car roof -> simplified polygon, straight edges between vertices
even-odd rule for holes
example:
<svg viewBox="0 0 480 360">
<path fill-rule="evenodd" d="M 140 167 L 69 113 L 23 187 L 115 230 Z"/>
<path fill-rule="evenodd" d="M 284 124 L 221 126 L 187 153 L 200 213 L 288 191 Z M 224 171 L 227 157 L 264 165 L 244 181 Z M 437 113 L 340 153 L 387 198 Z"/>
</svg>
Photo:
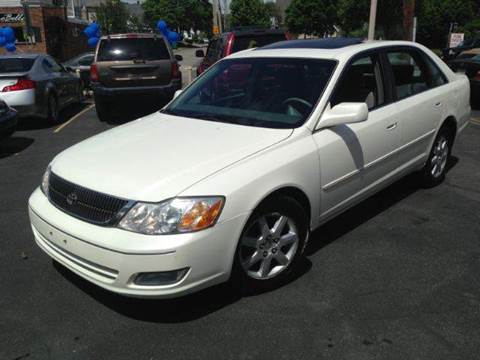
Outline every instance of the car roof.
<svg viewBox="0 0 480 360">
<path fill-rule="evenodd" d="M 351 38 L 340 37 L 336 38 L 309 39 L 282 41 L 267 45 L 260 48 L 264 50 L 267 49 L 337 49 L 353 45 L 360 44 L 364 42 L 364 40 L 360 38 Z"/>
<path fill-rule="evenodd" d="M 343 60 L 348 59 L 361 52 L 383 47 L 404 46 L 414 47 L 424 49 L 424 47 L 418 43 L 406 41 L 361 41 L 357 40 L 349 42 L 344 40 L 347 38 L 332 38 L 322 44 L 317 40 L 295 40 L 277 43 L 263 47 L 243 51 L 232 54 L 228 58 L 268 57 L 315 58 L 324 59 Z M 338 41 L 340 45 L 334 46 L 333 43 Z M 293 45 L 297 41 L 297 45 Z M 286 43 L 288 45 L 281 45 Z"/>
<path fill-rule="evenodd" d="M 122 34 L 118 34 L 106 35 L 101 37 L 101 40 L 116 39 L 122 39 L 133 38 L 131 39 L 140 38 L 163 38 L 163 34 L 157 33 L 120 33 Z"/>
<path fill-rule="evenodd" d="M 285 34 L 285 29 L 275 29 L 254 27 L 250 27 L 246 26 L 248 27 L 241 27 L 235 28 L 232 30 L 228 32 L 222 33 L 221 36 L 230 34 L 234 34 L 236 36 L 259 35 L 272 34 Z"/>
</svg>

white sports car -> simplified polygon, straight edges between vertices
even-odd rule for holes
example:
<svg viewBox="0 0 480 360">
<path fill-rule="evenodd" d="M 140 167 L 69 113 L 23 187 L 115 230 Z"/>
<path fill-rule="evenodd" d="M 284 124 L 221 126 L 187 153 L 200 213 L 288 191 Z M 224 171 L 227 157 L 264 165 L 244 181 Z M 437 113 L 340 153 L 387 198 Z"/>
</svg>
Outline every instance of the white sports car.
<svg viewBox="0 0 480 360">
<path fill-rule="evenodd" d="M 34 192 L 29 201 L 30 218 L 36 242 L 50 256 L 82 277 L 104 288 L 124 295 L 142 297 L 174 297 L 229 280 L 250 291 L 275 286 L 290 276 L 301 258 L 310 232 L 328 220 L 408 173 L 416 172 L 425 185 L 434 185 L 442 182 L 455 137 L 467 124 L 470 114 L 468 78 L 453 73 L 433 52 L 418 44 L 407 42 L 365 42 L 355 39 L 333 39 L 287 41 L 235 54 L 219 61 L 159 112 L 88 139 L 59 154 L 46 170 L 41 187 Z"/>
</svg>

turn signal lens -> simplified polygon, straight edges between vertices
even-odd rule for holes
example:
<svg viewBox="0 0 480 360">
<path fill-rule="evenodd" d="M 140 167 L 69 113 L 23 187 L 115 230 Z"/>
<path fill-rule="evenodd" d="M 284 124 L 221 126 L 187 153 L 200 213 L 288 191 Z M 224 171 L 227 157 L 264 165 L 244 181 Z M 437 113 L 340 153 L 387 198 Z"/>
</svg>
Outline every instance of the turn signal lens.
<svg viewBox="0 0 480 360">
<path fill-rule="evenodd" d="M 194 204 L 183 216 L 177 228 L 181 232 L 185 232 L 196 231 L 204 229 L 214 224 L 219 215 L 223 205 L 223 199 L 219 199 L 214 202 L 208 201 L 199 201 Z"/>
</svg>

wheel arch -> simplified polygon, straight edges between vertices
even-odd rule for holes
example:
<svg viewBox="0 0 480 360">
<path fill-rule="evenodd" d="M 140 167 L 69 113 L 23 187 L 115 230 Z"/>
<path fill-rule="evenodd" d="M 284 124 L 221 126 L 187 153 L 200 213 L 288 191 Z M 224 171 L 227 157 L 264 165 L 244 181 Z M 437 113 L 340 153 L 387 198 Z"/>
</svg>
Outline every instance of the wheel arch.
<svg viewBox="0 0 480 360">
<path fill-rule="evenodd" d="M 276 198 L 284 196 L 292 198 L 298 202 L 302 207 L 308 217 L 308 223 L 311 227 L 312 209 L 311 202 L 309 198 L 303 190 L 296 186 L 292 185 L 286 185 L 281 187 L 280 187 L 273 190 L 269 193 L 262 197 L 260 201 L 256 204 L 252 210 L 253 211 L 270 200 Z"/>
<path fill-rule="evenodd" d="M 453 146 L 457 133 L 458 127 L 456 118 L 452 115 L 448 115 L 442 123 L 440 127 L 438 132 L 439 132 L 444 129 L 447 129 L 452 136 L 452 141 L 451 146 Z"/>
</svg>

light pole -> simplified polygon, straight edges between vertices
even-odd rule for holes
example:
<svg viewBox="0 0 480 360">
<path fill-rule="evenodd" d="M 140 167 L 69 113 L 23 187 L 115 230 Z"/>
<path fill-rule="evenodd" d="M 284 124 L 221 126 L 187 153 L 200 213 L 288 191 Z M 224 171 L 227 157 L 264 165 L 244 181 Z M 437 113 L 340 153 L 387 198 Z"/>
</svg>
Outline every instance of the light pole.
<svg viewBox="0 0 480 360">
<path fill-rule="evenodd" d="M 376 15 L 377 9 L 377 0 L 371 0 L 370 13 L 369 23 L 368 34 L 368 40 L 374 40 L 375 34 Z"/>
</svg>

